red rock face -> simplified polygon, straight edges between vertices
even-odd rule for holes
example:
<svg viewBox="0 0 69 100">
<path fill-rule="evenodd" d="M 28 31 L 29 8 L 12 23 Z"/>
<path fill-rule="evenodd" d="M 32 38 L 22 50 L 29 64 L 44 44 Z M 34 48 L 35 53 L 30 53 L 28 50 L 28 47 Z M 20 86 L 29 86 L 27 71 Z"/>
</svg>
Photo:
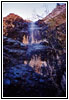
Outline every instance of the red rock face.
<svg viewBox="0 0 69 100">
<path fill-rule="evenodd" d="M 56 38 L 62 43 L 62 46 L 64 44 L 64 48 L 66 44 L 65 41 L 66 41 L 66 5 L 64 4 L 64 5 L 60 5 L 56 7 L 49 15 L 44 18 L 42 20 L 40 20 L 37 22 L 40 27 L 43 27 L 42 29 L 44 30 L 41 31 L 44 33 L 44 35 L 47 35 L 46 37 L 49 39 L 49 42 L 50 42 L 51 38 L 49 39 L 49 37 L 51 36 L 51 32 L 56 34 L 55 40 Z M 46 28 L 48 26 L 48 28 Z M 43 32 L 43 31 L 45 31 Z M 45 28 L 44 28 L 45 27 Z M 45 32 L 45 33 L 44 32 Z M 53 38 L 53 37 L 52 38 Z"/>
<path fill-rule="evenodd" d="M 13 22 L 20 19 L 22 21 L 24 20 L 20 17 L 12 13 L 7 16 L 3 18 L 3 30 L 4 34 L 3 32 L 4 35 L 8 35 L 7 30 L 7 29 L 12 30 L 10 29 L 14 28 Z"/>
<path fill-rule="evenodd" d="M 23 19 L 19 16 L 12 13 L 7 16 L 3 18 L 3 35 L 6 36 L 7 36 L 16 40 L 18 40 L 22 42 L 26 41 L 25 42 L 27 43 L 28 41 L 26 37 L 28 36 L 28 24 L 32 21 L 28 20 L 28 21 Z M 23 37 L 25 37 L 25 41 L 24 39 L 23 41 Z"/>
<path fill-rule="evenodd" d="M 4 22 L 8 20 L 9 20 L 9 22 L 13 21 L 12 22 L 16 21 L 25 22 L 31 22 L 26 20 L 25 20 L 21 17 L 13 13 L 10 13 L 9 15 L 3 18 Z M 9 23 L 8 22 L 8 24 L 9 24 Z"/>
<path fill-rule="evenodd" d="M 57 26 L 66 22 L 66 5 L 64 4 L 65 5 L 60 5 L 55 8 L 49 15 L 42 19 L 46 24 L 51 24 L 49 25 L 53 28 Z"/>
</svg>

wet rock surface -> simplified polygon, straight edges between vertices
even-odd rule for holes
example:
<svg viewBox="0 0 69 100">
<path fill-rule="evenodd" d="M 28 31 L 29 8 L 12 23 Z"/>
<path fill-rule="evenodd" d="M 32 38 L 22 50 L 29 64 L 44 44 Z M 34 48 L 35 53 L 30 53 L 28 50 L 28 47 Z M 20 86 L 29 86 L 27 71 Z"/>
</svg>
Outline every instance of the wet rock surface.
<svg viewBox="0 0 69 100">
<path fill-rule="evenodd" d="M 26 45 L 22 43 L 17 40 L 14 40 L 10 38 L 4 37 L 3 36 L 4 41 L 3 39 L 4 44 L 3 51 L 4 49 L 3 58 L 4 63 L 3 68 L 4 72 L 3 79 L 3 93 L 4 91 L 3 95 L 7 97 L 35 97 L 33 96 L 40 97 L 48 97 L 65 96 L 65 78 L 64 74 L 65 70 L 65 67 L 63 67 L 64 63 L 65 55 L 62 54 L 60 57 L 59 55 L 60 61 L 59 63 L 59 59 L 56 59 L 57 55 L 56 57 L 57 54 L 55 50 L 49 46 L 44 45 L 37 43 L 39 44 L 32 44 Z M 38 58 L 40 55 L 40 60 L 43 61 L 47 62 L 47 65 L 42 65 L 39 69 L 39 66 L 35 65 L 35 63 L 33 67 L 29 66 L 30 61 L 33 56 L 35 57 L 36 61 L 39 60 Z M 27 64 L 24 64 L 25 59 L 27 62 Z M 61 62 L 62 60 L 62 64 Z M 52 93 L 51 91 L 52 89 Z"/>
<path fill-rule="evenodd" d="M 4 43 L 3 51 L 4 51 L 3 55 L 3 59 L 4 63 L 2 64 L 4 64 L 4 68 L 11 65 L 15 65 L 18 64 L 23 63 L 26 58 L 26 54 L 27 46 L 24 44 L 16 40 L 14 40 L 10 38 L 8 38 L 4 36 L 3 39 L 3 45 Z"/>
<path fill-rule="evenodd" d="M 46 78 L 42 76 L 37 73 L 35 73 L 33 69 L 29 66 L 27 65 L 22 64 L 14 66 L 13 66 L 10 68 L 6 69 L 6 72 L 4 72 L 4 96 L 18 96 L 16 97 L 23 96 L 27 96 L 25 97 L 30 96 L 30 97 L 33 96 L 38 96 L 36 97 L 45 96 L 56 96 L 56 93 L 58 92 L 56 92 L 58 89 L 51 79 L 50 78 Z M 52 90 L 53 92 L 50 91 Z"/>
</svg>

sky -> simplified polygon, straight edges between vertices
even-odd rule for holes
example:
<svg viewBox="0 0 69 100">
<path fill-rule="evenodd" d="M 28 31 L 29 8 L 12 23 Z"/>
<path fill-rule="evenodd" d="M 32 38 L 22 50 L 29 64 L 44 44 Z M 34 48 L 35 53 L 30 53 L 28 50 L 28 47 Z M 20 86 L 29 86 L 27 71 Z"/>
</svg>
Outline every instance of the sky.
<svg viewBox="0 0 69 100">
<path fill-rule="evenodd" d="M 38 3 L 34 3 L 30 2 L 32 3 L 28 2 L 29 3 L 25 2 L 20 2 L 22 3 L 18 2 L 19 3 L 13 2 L 12 3 L 8 2 L 10 3 L 6 2 L 4 3 L 3 4 L 3 17 L 4 17 L 10 14 L 11 13 L 17 14 L 18 15 L 24 19 L 26 19 L 34 21 L 38 20 L 40 18 L 41 20 L 41 18 L 46 16 L 47 15 L 56 7 L 56 3 L 44 3 L 46 2 L 42 3 L 44 2 Z"/>
</svg>

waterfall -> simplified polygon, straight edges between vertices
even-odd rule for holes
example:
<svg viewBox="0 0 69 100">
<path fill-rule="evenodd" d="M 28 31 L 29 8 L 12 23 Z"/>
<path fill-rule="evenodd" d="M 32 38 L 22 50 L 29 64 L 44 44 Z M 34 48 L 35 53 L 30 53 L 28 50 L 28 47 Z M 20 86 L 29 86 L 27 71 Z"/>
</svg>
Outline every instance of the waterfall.
<svg viewBox="0 0 69 100">
<path fill-rule="evenodd" d="M 37 38 L 36 40 L 34 35 L 38 33 L 39 32 L 39 28 L 36 24 L 32 22 L 29 27 L 30 34 L 29 41 L 31 44 L 34 43 L 38 42 L 37 41 Z"/>
<path fill-rule="evenodd" d="M 24 35 L 23 38 L 23 42 L 24 44 L 28 44 L 29 43 L 30 44 L 44 42 L 49 42 L 45 39 L 41 39 L 40 30 L 41 29 L 43 29 L 37 25 L 33 22 L 31 22 L 28 27 L 29 35 Z M 23 31 L 22 31 L 20 32 L 25 32 Z"/>
<path fill-rule="evenodd" d="M 25 44 L 29 44 L 27 43 L 31 44 L 36 43 L 40 43 L 42 41 L 39 39 L 40 35 L 40 31 L 39 31 L 41 28 L 33 22 L 31 22 L 28 27 L 29 35 L 24 35 L 23 37 L 23 41 L 21 41 Z M 23 32 L 24 32 L 24 30 L 20 31 Z"/>
</svg>

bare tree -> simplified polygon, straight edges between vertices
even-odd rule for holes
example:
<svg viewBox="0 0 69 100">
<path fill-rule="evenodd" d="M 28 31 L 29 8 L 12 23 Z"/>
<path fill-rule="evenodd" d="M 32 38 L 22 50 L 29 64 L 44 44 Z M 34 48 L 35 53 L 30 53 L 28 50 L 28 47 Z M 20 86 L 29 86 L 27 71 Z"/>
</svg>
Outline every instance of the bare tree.
<svg viewBox="0 0 69 100">
<path fill-rule="evenodd" d="M 34 8 L 33 11 L 32 16 L 32 20 L 35 19 L 36 19 L 38 20 L 43 18 L 50 13 L 49 12 L 47 5 L 48 4 L 44 4 L 40 7 L 44 8 L 44 10 L 42 14 L 38 14 L 36 10 Z"/>
<path fill-rule="evenodd" d="M 43 4 L 44 10 L 44 14 L 47 15 L 49 14 L 49 12 L 47 4 Z"/>
</svg>

